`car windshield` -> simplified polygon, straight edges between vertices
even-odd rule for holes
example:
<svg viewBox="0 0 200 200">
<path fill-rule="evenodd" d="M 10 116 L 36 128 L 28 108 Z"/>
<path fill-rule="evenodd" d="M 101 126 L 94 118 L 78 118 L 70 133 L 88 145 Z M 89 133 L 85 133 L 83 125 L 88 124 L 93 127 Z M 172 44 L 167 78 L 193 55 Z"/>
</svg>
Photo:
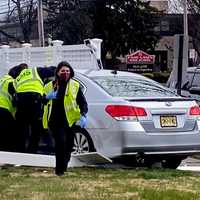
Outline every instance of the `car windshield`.
<svg viewBox="0 0 200 200">
<path fill-rule="evenodd" d="M 177 96 L 174 92 L 167 88 L 157 83 L 152 81 L 148 81 L 147 79 L 137 78 L 134 77 L 134 79 L 130 77 L 126 76 L 126 77 L 117 76 L 113 77 L 104 77 L 100 76 L 102 77 L 93 77 L 92 79 L 99 85 L 108 93 L 112 96 L 117 97 L 175 97 Z"/>
</svg>

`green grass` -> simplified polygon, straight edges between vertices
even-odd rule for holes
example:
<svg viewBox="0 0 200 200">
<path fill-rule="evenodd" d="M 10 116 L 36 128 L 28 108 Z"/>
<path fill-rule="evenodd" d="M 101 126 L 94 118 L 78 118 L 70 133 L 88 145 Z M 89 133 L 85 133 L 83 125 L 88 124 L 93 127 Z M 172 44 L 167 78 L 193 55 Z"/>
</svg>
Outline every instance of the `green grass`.
<svg viewBox="0 0 200 200">
<path fill-rule="evenodd" d="M 77 199 L 86 200 L 152 200 L 196 200 L 200 199 L 200 173 L 188 172 L 175 170 L 151 169 L 138 168 L 134 169 L 92 168 L 70 168 L 63 177 L 58 177 L 54 175 L 53 169 L 34 168 L 26 167 L 19 167 L 15 168 L 11 166 L 7 167 L 2 167 L 0 170 L 0 200 L 60 200 L 64 199 L 71 200 Z"/>
</svg>

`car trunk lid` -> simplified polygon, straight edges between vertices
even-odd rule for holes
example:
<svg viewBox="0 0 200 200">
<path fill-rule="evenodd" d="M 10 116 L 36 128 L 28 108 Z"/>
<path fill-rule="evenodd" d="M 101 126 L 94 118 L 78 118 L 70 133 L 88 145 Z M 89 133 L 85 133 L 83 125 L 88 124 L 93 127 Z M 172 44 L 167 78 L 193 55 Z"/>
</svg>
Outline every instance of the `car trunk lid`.
<svg viewBox="0 0 200 200">
<path fill-rule="evenodd" d="M 135 99 L 137 100 L 130 99 L 127 101 L 131 102 L 131 106 L 135 106 L 144 108 L 147 114 L 146 116 L 138 117 L 138 121 L 139 121 L 146 132 L 151 133 L 169 132 L 170 131 L 171 133 L 176 132 L 182 132 L 194 130 L 197 120 L 199 117 L 198 113 L 190 113 L 192 108 L 197 108 L 198 111 L 200 109 L 199 108 L 195 102 L 194 100 L 188 99 L 173 98 L 169 98 L 170 99 Z"/>
</svg>

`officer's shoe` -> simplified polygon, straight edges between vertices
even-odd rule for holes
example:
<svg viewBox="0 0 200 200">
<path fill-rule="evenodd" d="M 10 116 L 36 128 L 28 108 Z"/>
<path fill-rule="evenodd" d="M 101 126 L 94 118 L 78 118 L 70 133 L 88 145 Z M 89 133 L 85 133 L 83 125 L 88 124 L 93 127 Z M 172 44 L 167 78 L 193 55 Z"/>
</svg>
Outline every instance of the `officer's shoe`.
<svg viewBox="0 0 200 200">
<path fill-rule="evenodd" d="M 64 172 L 56 172 L 55 174 L 58 176 L 63 176 L 64 174 Z"/>
</svg>

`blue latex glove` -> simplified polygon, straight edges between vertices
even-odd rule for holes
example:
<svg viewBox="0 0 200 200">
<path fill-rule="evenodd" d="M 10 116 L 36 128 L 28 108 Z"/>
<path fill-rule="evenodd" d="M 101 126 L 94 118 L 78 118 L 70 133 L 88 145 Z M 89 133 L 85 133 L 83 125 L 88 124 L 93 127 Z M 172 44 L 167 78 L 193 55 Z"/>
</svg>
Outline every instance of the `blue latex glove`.
<svg viewBox="0 0 200 200">
<path fill-rule="evenodd" d="M 83 116 L 83 114 L 80 118 L 80 126 L 81 128 L 85 128 L 86 126 L 87 120 L 86 116 Z"/>
<path fill-rule="evenodd" d="M 46 96 L 47 99 L 51 100 L 52 99 L 56 99 L 57 97 L 57 91 L 50 91 Z"/>
</svg>

